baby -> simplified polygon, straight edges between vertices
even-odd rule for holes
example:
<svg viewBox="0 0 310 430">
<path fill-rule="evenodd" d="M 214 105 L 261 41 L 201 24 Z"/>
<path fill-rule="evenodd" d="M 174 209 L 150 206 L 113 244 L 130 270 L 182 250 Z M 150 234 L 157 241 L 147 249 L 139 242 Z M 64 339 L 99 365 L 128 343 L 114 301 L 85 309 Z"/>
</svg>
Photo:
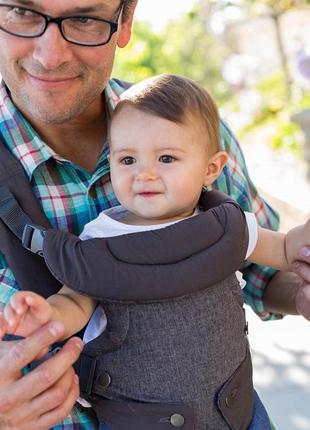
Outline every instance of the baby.
<svg viewBox="0 0 310 430">
<path fill-rule="evenodd" d="M 220 148 L 219 123 L 219 115 L 216 105 L 206 90 L 187 78 L 171 75 L 160 75 L 132 87 L 124 93 L 113 115 L 109 130 L 111 180 L 114 191 L 121 205 L 104 211 L 93 221 L 86 225 L 81 235 L 82 240 L 98 237 L 108 237 L 148 230 L 160 229 L 194 216 L 200 212 L 199 203 L 203 190 L 209 189 L 221 173 L 227 161 L 227 153 Z M 103 309 L 98 307 L 94 315 L 97 302 L 64 286 L 57 295 L 53 295 L 46 300 L 34 293 L 22 291 L 15 294 L 4 310 L 4 318 L 0 332 L 27 336 L 39 327 L 51 320 L 61 320 L 65 328 L 63 339 L 68 338 L 82 329 L 92 317 L 92 323 L 87 327 L 84 339 L 88 341 L 99 335 L 105 329 L 106 321 Z M 245 258 L 254 263 L 268 266 L 281 270 L 289 270 L 302 246 L 310 243 L 310 222 L 292 229 L 286 234 L 275 232 L 259 227 L 253 214 L 245 213 L 249 236 L 247 251 Z M 176 99 L 182 93 L 182 100 L 173 110 L 169 108 L 169 99 Z"/>
</svg>

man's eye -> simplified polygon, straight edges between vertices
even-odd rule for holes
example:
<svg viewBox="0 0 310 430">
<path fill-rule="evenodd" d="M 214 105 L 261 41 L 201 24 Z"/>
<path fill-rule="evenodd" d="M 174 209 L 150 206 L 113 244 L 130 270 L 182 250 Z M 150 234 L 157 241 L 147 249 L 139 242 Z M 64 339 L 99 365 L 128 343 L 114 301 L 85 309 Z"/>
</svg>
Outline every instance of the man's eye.
<svg viewBox="0 0 310 430">
<path fill-rule="evenodd" d="M 26 15 L 27 11 L 26 9 L 15 7 L 14 9 L 13 7 L 13 12 L 17 15 Z"/>
<path fill-rule="evenodd" d="M 23 8 L 16 7 L 12 7 L 11 11 L 10 11 L 12 16 L 14 15 L 18 17 L 32 17 L 37 15 L 36 13 Z"/>
<path fill-rule="evenodd" d="M 72 17 L 67 19 L 73 24 L 80 25 L 91 25 L 97 22 L 92 18 L 85 16 L 78 16 L 76 17 Z"/>
<path fill-rule="evenodd" d="M 132 157 L 125 157 L 121 159 L 121 163 L 125 165 L 130 165 L 135 163 L 135 159 Z"/>
<path fill-rule="evenodd" d="M 163 155 L 159 157 L 159 161 L 163 163 L 171 163 L 177 160 L 176 159 L 176 158 L 170 155 Z"/>
</svg>

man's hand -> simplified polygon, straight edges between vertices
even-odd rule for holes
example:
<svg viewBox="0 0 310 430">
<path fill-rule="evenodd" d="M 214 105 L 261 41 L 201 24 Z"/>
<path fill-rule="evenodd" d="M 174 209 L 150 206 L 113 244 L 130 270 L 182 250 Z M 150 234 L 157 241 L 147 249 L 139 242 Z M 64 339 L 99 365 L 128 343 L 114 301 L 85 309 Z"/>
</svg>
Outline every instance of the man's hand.
<svg viewBox="0 0 310 430">
<path fill-rule="evenodd" d="M 292 270 L 295 272 L 277 272 L 275 276 L 271 279 L 265 289 L 263 298 L 265 309 L 268 311 L 281 314 L 300 315 L 310 321 L 310 247 L 303 247 L 301 250 L 297 261 L 292 264 Z"/>
<path fill-rule="evenodd" d="M 41 350 L 48 347 L 57 341 L 63 335 L 63 327 L 61 323 L 53 321 L 38 329 L 34 334 L 23 340 L 0 343 L 0 430 L 47 430 L 65 418 L 70 412 L 79 394 L 79 388 L 78 379 L 74 372 L 72 365 L 77 359 L 82 349 L 82 341 L 77 338 L 70 338 L 59 352 L 26 375 L 22 376 L 21 369 L 34 360 Z"/>
<path fill-rule="evenodd" d="M 310 247 L 303 247 L 299 255 L 299 260 L 293 263 L 292 270 L 304 280 L 304 281 L 297 292 L 296 297 L 296 307 L 299 314 L 310 320 Z"/>
</svg>

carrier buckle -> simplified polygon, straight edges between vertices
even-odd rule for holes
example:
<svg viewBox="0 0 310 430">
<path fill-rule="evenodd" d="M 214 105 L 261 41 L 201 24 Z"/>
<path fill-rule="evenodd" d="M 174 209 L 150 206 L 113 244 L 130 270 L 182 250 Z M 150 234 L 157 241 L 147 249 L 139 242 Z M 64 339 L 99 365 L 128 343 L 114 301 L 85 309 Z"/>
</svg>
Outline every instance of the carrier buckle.
<svg viewBox="0 0 310 430">
<path fill-rule="evenodd" d="M 26 224 L 23 231 L 22 239 L 22 243 L 23 247 L 32 252 L 41 256 L 43 256 L 43 242 L 45 234 L 45 229 L 41 226 L 40 226 L 33 224 Z"/>
</svg>

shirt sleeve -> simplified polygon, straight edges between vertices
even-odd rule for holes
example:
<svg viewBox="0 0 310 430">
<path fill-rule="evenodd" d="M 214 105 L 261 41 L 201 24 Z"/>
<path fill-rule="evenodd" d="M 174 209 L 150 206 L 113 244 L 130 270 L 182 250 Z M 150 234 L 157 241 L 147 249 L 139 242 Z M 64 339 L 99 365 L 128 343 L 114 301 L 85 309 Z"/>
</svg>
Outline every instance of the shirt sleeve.
<svg viewBox="0 0 310 430">
<path fill-rule="evenodd" d="M 248 246 L 245 258 L 246 260 L 251 255 L 255 248 L 257 243 L 258 237 L 258 224 L 254 214 L 246 211 L 244 212 L 247 224 L 249 237 L 248 244 Z"/>
<path fill-rule="evenodd" d="M 279 226 L 279 216 L 259 194 L 249 175 L 243 153 L 238 142 L 225 122 L 221 120 L 221 149 L 228 153 L 228 162 L 224 168 L 222 173 L 212 187 L 226 193 L 236 200 L 243 210 L 254 214 L 259 225 L 265 228 L 273 230 L 278 230 Z M 273 269 L 247 262 L 246 261 L 242 270 L 243 276 L 246 281 L 246 287 L 243 289 L 245 302 L 264 320 L 281 318 L 280 315 L 270 313 L 265 311 L 262 298 L 266 286 L 276 271 Z"/>
</svg>

